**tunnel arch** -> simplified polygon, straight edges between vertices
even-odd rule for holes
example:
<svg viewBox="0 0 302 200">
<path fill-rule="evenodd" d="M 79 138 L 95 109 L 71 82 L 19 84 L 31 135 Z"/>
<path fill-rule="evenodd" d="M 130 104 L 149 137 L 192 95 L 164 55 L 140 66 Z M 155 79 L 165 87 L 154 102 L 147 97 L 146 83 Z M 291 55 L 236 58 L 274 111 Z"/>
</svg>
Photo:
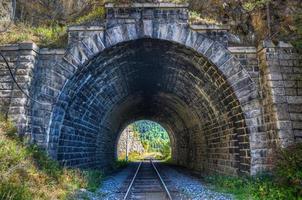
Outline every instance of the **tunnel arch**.
<svg viewBox="0 0 302 200">
<path fill-rule="evenodd" d="M 116 123 L 114 127 L 120 127 L 117 118 L 121 121 L 130 120 L 140 117 L 145 117 L 163 122 L 179 133 L 175 143 L 179 148 L 175 154 L 176 163 L 192 168 L 198 171 L 212 171 L 229 174 L 235 174 L 239 172 L 250 173 L 251 167 L 250 143 L 251 135 L 256 132 L 251 123 L 257 123 L 254 115 L 259 109 L 255 107 L 254 101 L 258 95 L 257 88 L 247 72 L 243 69 L 239 63 L 222 45 L 209 39 L 186 26 L 177 24 L 152 24 L 148 26 L 144 24 L 128 24 L 115 26 L 82 41 L 68 50 L 62 62 L 57 65 L 65 71 L 65 80 L 62 84 L 60 93 L 54 106 L 48 133 L 48 152 L 63 164 L 82 167 L 105 167 L 111 160 L 106 158 L 98 148 L 106 141 L 96 130 L 102 129 L 103 134 L 109 134 L 107 126 Z M 102 115 L 102 120 L 91 124 L 82 123 L 79 118 L 72 118 L 84 112 L 84 117 L 92 121 L 96 111 L 84 109 L 91 105 L 100 108 L 98 115 Z M 137 69 L 136 65 L 147 65 L 142 68 L 153 74 L 153 78 L 141 79 L 135 76 L 129 79 L 122 73 L 144 74 L 144 70 Z M 99 91 L 104 91 L 106 97 L 102 103 L 94 97 L 88 104 L 86 96 L 91 96 L 91 92 L 97 96 Z M 140 56 L 141 52 L 152 58 L 156 55 L 156 59 L 167 63 L 164 68 L 153 60 L 145 61 Z M 89 151 L 75 147 L 82 144 L 76 140 L 86 139 L 91 147 Z M 200 138 L 196 135 L 205 131 L 212 132 L 211 143 L 205 134 Z M 102 114 L 102 109 L 107 106 L 109 101 L 117 104 Z M 83 130 L 87 129 L 85 133 L 76 132 L 72 126 L 79 128 L 81 123 L 84 124 Z M 96 135 L 96 138 L 84 138 L 80 134 L 89 135 L 87 130 Z M 227 138 L 223 147 L 215 147 L 223 137 Z M 152 72 L 151 68 L 147 68 L 148 62 L 159 66 Z M 107 88 L 107 85 L 126 85 L 121 88 Z M 130 90 L 127 84 L 134 88 L 135 82 L 143 87 Z M 126 94 L 126 96 L 115 99 L 111 94 Z M 124 64 L 123 71 L 116 70 L 118 63 Z M 95 88 L 97 81 L 103 81 L 103 87 Z M 82 157 L 88 156 L 88 160 L 77 160 L 75 156 Z M 148 94 L 142 94 L 142 90 L 154 90 Z M 192 88 L 192 93 L 188 93 L 184 88 Z M 109 80 L 109 77 L 119 77 L 123 78 Z M 100 142 L 93 146 L 91 140 Z M 153 84 L 160 80 L 162 85 Z M 200 119 L 209 122 L 202 124 Z M 188 149 L 189 145 L 197 147 Z M 178 84 L 180 88 L 173 88 Z M 104 164 L 99 164 L 102 159 Z M 202 145 L 199 140 L 203 140 Z"/>
</svg>

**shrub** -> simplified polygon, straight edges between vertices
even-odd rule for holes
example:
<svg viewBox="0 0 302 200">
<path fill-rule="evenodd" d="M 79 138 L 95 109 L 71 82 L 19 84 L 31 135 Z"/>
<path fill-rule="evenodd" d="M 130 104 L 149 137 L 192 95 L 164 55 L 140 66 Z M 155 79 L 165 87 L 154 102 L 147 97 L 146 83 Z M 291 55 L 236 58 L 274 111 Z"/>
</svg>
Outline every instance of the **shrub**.
<svg viewBox="0 0 302 200">
<path fill-rule="evenodd" d="M 103 19 L 105 15 L 105 9 L 102 5 L 101 7 L 97 7 L 89 13 L 86 15 L 79 17 L 76 21 L 77 24 L 80 24 L 88 22 L 99 19 Z"/>
<path fill-rule="evenodd" d="M 296 26 L 295 29 L 296 27 L 296 37 L 292 42 L 293 44 L 296 48 L 297 49 L 301 52 L 302 52 L 302 14 L 301 11 L 302 12 L 302 8 L 300 8 L 301 12 L 295 15 L 294 17 L 294 21 Z"/>
<path fill-rule="evenodd" d="M 296 197 L 301 196 L 302 196 L 302 143 L 300 143 L 291 146 L 285 149 L 279 149 L 276 154 L 276 164 L 276 174 L 277 180 L 280 185 L 287 185 L 292 188 L 292 192 L 294 193 Z"/>
<path fill-rule="evenodd" d="M 218 175 L 214 175 L 206 177 L 205 180 L 215 186 L 217 190 L 224 192 L 231 193 L 239 200 L 243 199 L 260 200 L 301 200 L 302 198 L 302 143 L 291 146 L 285 149 L 279 149 L 276 153 L 276 168 L 273 174 L 260 174 L 254 177 L 235 177 Z"/>
<path fill-rule="evenodd" d="M 275 180 L 276 180 L 274 176 L 265 174 L 262 174 L 255 178 L 251 179 L 250 186 L 251 184 L 250 190 L 249 192 L 252 197 L 252 199 L 259 200 L 292 200 L 296 199 L 291 187 L 287 185 L 282 185 L 278 184 Z"/>
<path fill-rule="evenodd" d="M 21 42 L 30 41 L 34 42 L 41 47 L 60 48 L 65 46 L 67 42 L 67 27 L 65 26 L 54 25 L 50 26 L 43 26 L 33 27 L 27 24 L 19 23 L 17 23 L 17 24 L 11 27 L 7 32 L 3 33 L 0 34 L 0 44 L 4 44 L 15 43 Z"/>
<path fill-rule="evenodd" d="M 37 37 L 37 44 L 41 46 L 42 47 L 49 47 L 56 48 L 63 47 L 66 45 L 67 37 L 67 27 L 65 26 L 64 26 L 55 25 L 47 27 L 49 26 L 32 27 L 33 35 L 35 37 Z"/>
<path fill-rule="evenodd" d="M 84 176 L 87 181 L 87 183 L 85 188 L 90 191 L 93 192 L 95 192 L 100 186 L 101 182 L 103 178 L 103 173 L 101 171 L 97 170 L 87 170 L 82 172 Z"/>
<path fill-rule="evenodd" d="M 0 115 L 0 200 L 15 200 L 66 199 L 81 188 L 85 188 L 90 191 L 95 191 L 98 186 L 100 185 L 103 174 L 99 171 L 90 170 L 84 171 L 73 169 L 62 168 L 57 162 L 49 158 L 43 150 L 34 145 L 29 145 L 16 134 L 16 129 L 11 121 L 6 119 Z"/>
<path fill-rule="evenodd" d="M 32 200 L 33 198 L 33 197 L 28 187 L 24 185 L 11 183 L 7 181 L 0 181 L 0 199 L 3 200 Z"/>
<path fill-rule="evenodd" d="M 125 168 L 129 163 L 129 161 L 127 161 L 124 159 L 118 159 L 120 160 L 116 160 L 114 163 L 113 167 L 112 167 L 114 170 L 119 169 Z"/>
<path fill-rule="evenodd" d="M 249 193 L 248 191 L 250 186 L 249 179 L 246 177 L 241 177 L 243 178 L 228 176 L 217 175 L 213 175 L 205 178 L 205 181 L 215 186 L 217 190 L 221 192 L 232 193 L 236 198 L 237 199 L 248 199 L 248 195 Z"/>
<path fill-rule="evenodd" d="M 139 153 L 135 151 L 136 152 L 130 152 L 128 156 L 128 160 L 132 161 L 136 161 L 141 159 L 142 155 Z"/>
</svg>

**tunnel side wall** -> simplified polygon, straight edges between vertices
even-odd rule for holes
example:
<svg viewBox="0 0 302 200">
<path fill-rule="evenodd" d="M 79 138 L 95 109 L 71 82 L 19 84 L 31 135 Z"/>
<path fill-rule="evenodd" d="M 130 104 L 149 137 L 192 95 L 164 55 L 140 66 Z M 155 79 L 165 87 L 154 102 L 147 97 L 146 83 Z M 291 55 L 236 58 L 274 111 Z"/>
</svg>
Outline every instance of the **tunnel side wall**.
<svg viewBox="0 0 302 200">
<path fill-rule="evenodd" d="M 302 57 L 289 45 L 281 42 L 276 46 L 270 43 L 268 44 L 264 44 L 264 48 L 262 48 L 258 51 L 259 59 L 260 79 L 262 95 L 264 129 L 266 134 L 266 143 L 267 149 L 261 153 L 269 159 L 267 161 L 268 169 L 272 168 L 274 164 L 273 157 L 275 148 L 286 147 L 302 141 L 302 95 L 301 91 L 302 85 Z"/>
<path fill-rule="evenodd" d="M 31 136 L 31 122 L 30 115 L 31 117 L 30 103 L 28 97 L 23 93 L 22 93 L 13 80 L 10 74 L 10 72 L 3 58 L 0 56 L 0 110 L 2 114 L 11 118 L 16 124 L 20 135 L 26 135 Z M 34 71 L 38 61 L 39 51 L 38 47 L 32 43 L 23 43 L 17 44 L 4 46 L 0 46 L 1 52 L 7 61 L 15 78 L 15 79 L 24 92 L 31 95 L 33 92 L 32 84 L 34 75 Z"/>
</svg>

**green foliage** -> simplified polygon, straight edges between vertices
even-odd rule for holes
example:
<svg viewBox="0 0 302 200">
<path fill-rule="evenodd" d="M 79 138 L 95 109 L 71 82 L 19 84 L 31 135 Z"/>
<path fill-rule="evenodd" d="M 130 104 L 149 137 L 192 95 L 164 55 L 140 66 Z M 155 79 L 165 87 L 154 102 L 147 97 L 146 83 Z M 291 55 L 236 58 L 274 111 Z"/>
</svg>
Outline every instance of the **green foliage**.
<svg viewBox="0 0 302 200">
<path fill-rule="evenodd" d="M 137 0 L 106 0 L 105 2 L 109 3 L 120 4 L 128 4 L 140 2 Z M 165 0 L 164 2 L 176 3 L 177 4 L 188 3 L 189 0 Z"/>
<path fill-rule="evenodd" d="M 17 140 L 18 138 L 17 133 L 16 135 L 17 130 L 13 123 L 10 119 L 6 119 L 4 115 L 0 114 L 0 128 L 3 130 L 5 130 L 5 133 L 4 134 L 10 138 Z"/>
<path fill-rule="evenodd" d="M 0 114 L 0 200 L 15 200 L 62 199 L 66 199 L 80 188 L 85 188 L 91 191 L 95 191 L 100 184 L 103 176 L 101 172 L 97 171 L 84 171 L 62 168 L 57 162 L 50 159 L 45 152 L 36 146 L 30 145 L 16 134 L 16 129 L 11 121 L 6 119 Z"/>
<path fill-rule="evenodd" d="M 8 181 L 0 181 L 0 200 L 32 200 L 33 198 L 33 196 L 29 190 L 28 186 L 24 185 L 11 183 Z"/>
<path fill-rule="evenodd" d="M 36 27 L 32 28 L 33 34 L 35 36 L 38 38 L 37 44 L 41 46 L 42 47 L 51 47 L 55 48 L 62 47 L 66 44 L 67 36 L 67 27 L 65 26 L 54 25 L 54 26 L 47 27 L 47 26 Z"/>
<path fill-rule="evenodd" d="M 129 162 L 124 159 L 118 159 L 120 160 L 116 160 L 113 166 L 114 171 L 116 169 L 120 169 L 124 168 L 128 166 Z"/>
<path fill-rule="evenodd" d="M 27 155 L 31 155 L 32 158 L 39 170 L 43 171 L 45 173 L 56 180 L 58 180 L 63 173 L 62 169 L 57 162 L 55 162 L 47 156 L 45 152 L 37 146 L 35 145 L 31 145 L 27 147 Z"/>
<path fill-rule="evenodd" d="M 101 182 L 103 178 L 103 173 L 101 171 L 97 170 L 87 170 L 82 172 L 83 174 L 83 175 L 87 181 L 86 189 L 92 192 L 95 192 L 100 186 Z"/>
<path fill-rule="evenodd" d="M 0 34 L 0 44 L 16 43 L 21 42 L 30 41 L 34 42 L 41 47 L 58 48 L 64 47 L 67 43 L 67 27 L 65 26 L 54 25 L 50 26 L 44 26 L 33 27 L 26 24 L 25 24 L 20 23 L 15 26 L 11 27 L 7 32 L 3 33 Z"/>
<path fill-rule="evenodd" d="M 302 149 L 302 143 L 300 143 L 289 147 L 285 149 L 281 149 L 277 151 L 277 159 L 276 172 L 278 183 L 282 184 L 283 185 L 287 185 L 291 187 L 296 196 L 300 196 L 302 197 Z"/>
<path fill-rule="evenodd" d="M 258 200 L 295 200 L 297 199 L 294 194 L 291 187 L 290 187 L 286 185 L 280 185 L 275 181 L 275 177 L 266 175 L 262 175 L 264 176 L 259 176 L 258 178 L 250 180 L 249 184 L 251 189 L 250 190 L 250 195 L 253 199 Z"/>
<path fill-rule="evenodd" d="M 143 121 L 138 121 L 133 124 L 134 133 L 135 132 L 139 133 L 139 136 L 142 142 L 145 149 L 149 152 L 164 152 L 165 154 L 169 154 L 170 150 L 170 141 L 169 136 L 165 129 L 163 127 L 156 123 L 151 121 L 145 120 L 141 120 Z"/>
<path fill-rule="evenodd" d="M 296 48 L 297 49 L 301 52 L 302 52 L 302 13 L 300 12 L 294 16 L 294 20 L 296 27 L 296 32 L 295 30 L 297 37 L 296 35 L 296 39 L 292 41 L 293 44 Z M 301 10 L 302 12 L 302 9 Z"/>
<path fill-rule="evenodd" d="M 302 144 L 298 144 L 291 147 L 277 151 L 276 169 L 272 175 L 268 174 L 264 174 L 253 177 L 236 177 L 216 175 L 210 176 L 206 178 L 206 181 L 216 186 L 216 188 L 220 191 L 234 194 L 235 198 L 241 200 L 241 199 L 262 200 L 302 200 L 302 157 L 301 159 L 302 151 Z"/>
<path fill-rule="evenodd" d="M 87 22 L 88 22 L 99 19 L 103 19 L 105 15 L 105 9 L 102 5 L 101 7 L 97 7 L 89 13 L 83 16 L 79 17 L 76 21 L 76 23 L 81 24 Z"/>
<path fill-rule="evenodd" d="M 256 8 L 260 8 L 264 7 L 267 3 L 271 1 L 272 0 L 249 0 L 243 3 L 243 8 L 248 11 L 252 11 L 256 9 Z"/>
<path fill-rule="evenodd" d="M 164 160 L 170 158 L 171 156 L 171 148 L 170 141 L 169 141 L 163 144 L 161 149 L 160 150 L 161 155 L 162 153 L 162 158 L 160 158 Z"/>
<path fill-rule="evenodd" d="M 136 152 L 130 152 L 128 156 L 128 160 L 133 161 L 137 161 L 142 159 L 142 155 L 140 153 Z"/>
<path fill-rule="evenodd" d="M 222 24 L 220 23 L 216 20 L 212 18 L 207 17 L 203 16 L 203 18 L 200 13 L 196 11 L 190 11 L 189 14 L 189 19 L 190 23 L 195 24 L 218 24 L 216 25 Z"/>
<path fill-rule="evenodd" d="M 229 193 L 233 194 L 236 198 L 237 199 L 248 199 L 246 195 L 250 194 L 248 192 L 248 191 L 250 188 L 250 184 L 248 184 L 248 179 L 235 177 L 229 176 L 213 175 L 205 178 L 206 182 L 210 183 L 215 186 L 218 191 L 223 192 Z"/>
</svg>

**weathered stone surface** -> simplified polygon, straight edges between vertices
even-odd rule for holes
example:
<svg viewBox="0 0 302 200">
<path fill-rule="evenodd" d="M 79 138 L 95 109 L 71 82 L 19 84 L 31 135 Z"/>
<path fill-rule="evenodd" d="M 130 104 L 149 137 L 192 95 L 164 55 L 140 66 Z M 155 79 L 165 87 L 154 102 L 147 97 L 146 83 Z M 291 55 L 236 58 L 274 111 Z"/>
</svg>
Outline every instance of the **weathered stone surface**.
<svg viewBox="0 0 302 200">
<path fill-rule="evenodd" d="M 265 111 L 264 115 L 265 123 L 267 127 L 267 132 L 270 138 L 268 142 L 274 144 L 279 143 L 283 146 L 287 146 L 299 140 L 299 136 L 295 135 L 296 131 L 294 130 L 300 130 L 299 125 L 300 121 L 301 121 L 299 105 L 301 105 L 301 97 L 298 93 L 299 86 L 298 83 L 302 76 L 299 72 L 300 67 L 299 64 L 299 58 L 298 54 L 294 52 L 292 47 L 281 43 L 280 44 L 279 48 L 272 46 L 263 50 L 260 54 L 261 63 L 261 70 L 264 75 L 262 78 L 262 82 L 264 98 L 264 107 Z M 294 68 L 296 72 L 292 72 Z"/>
<path fill-rule="evenodd" d="M 128 155 L 132 153 L 136 153 L 140 154 L 144 153 L 145 150 L 139 138 L 132 130 L 132 128 L 127 127 L 121 134 L 118 141 L 117 149 L 118 157 L 121 158 L 125 158 L 126 154 L 127 151 L 128 153 Z"/>
<path fill-rule="evenodd" d="M 12 0 L 1 0 L 0 5 L 0 31 L 5 29 L 10 23 L 13 19 L 13 4 Z"/>
</svg>

